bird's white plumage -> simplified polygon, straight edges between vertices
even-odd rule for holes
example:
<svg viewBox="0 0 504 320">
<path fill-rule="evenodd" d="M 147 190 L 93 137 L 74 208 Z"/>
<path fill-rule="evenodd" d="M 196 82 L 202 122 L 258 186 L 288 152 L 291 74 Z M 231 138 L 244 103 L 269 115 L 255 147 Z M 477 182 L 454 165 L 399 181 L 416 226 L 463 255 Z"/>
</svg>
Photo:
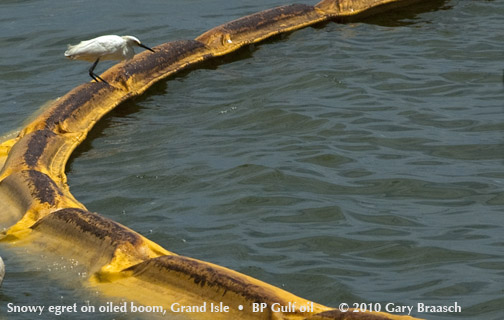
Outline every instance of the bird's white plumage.
<svg viewBox="0 0 504 320">
<path fill-rule="evenodd" d="M 137 38 L 130 36 L 104 35 L 90 40 L 82 41 L 76 45 L 69 45 L 67 50 L 65 52 L 65 56 L 71 59 L 83 60 L 93 62 L 97 59 L 104 60 L 119 60 L 130 59 L 135 55 L 133 47 L 134 45 L 138 46 L 140 42 Z"/>
<path fill-rule="evenodd" d="M 131 59 L 135 55 L 133 46 L 137 46 L 142 47 L 152 52 L 156 52 L 154 50 L 142 44 L 139 39 L 133 36 L 104 35 L 90 40 L 82 41 L 76 45 L 69 45 L 67 50 L 65 52 L 65 56 L 72 59 L 94 62 L 89 71 L 89 75 L 98 83 L 98 79 L 106 83 L 108 83 L 95 73 L 94 70 L 100 60 L 120 60 Z"/>
</svg>

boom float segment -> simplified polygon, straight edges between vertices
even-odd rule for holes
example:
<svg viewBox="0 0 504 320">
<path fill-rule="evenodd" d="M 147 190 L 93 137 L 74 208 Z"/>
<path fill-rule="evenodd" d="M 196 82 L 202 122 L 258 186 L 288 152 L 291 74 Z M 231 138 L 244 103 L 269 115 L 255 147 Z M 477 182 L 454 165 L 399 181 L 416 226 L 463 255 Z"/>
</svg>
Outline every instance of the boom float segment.
<svg viewBox="0 0 504 320">
<path fill-rule="evenodd" d="M 212 51 L 212 56 L 220 56 L 237 50 L 245 45 L 256 43 L 275 35 L 295 30 L 327 20 L 327 15 L 317 10 L 312 6 L 298 4 L 294 4 L 275 8 L 256 13 L 230 22 L 214 28 L 197 37 L 196 40 L 208 46 Z"/>
<path fill-rule="evenodd" d="M 90 274 L 89 284 L 112 296 L 124 297 L 149 305 L 162 305 L 167 308 L 175 303 L 181 306 L 196 306 L 206 302 L 230 306 L 230 313 L 212 313 L 212 319 L 414 319 L 410 317 L 377 312 L 345 313 L 304 299 L 261 281 L 217 265 L 174 254 L 123 225 L 86 210 L 87 209 L 70 194 L 64 169 L 67 161 L 74 149 L 85 139 L 87 134 L 98 120 L 125 100 L 143 93 L 156 82 L 197 63 L 235 51 L 246 45 L 258 42 L 275 35 L 295 30 L 327 20 L 355 18 L 394 6 L 409 4 L 414 0 L 324 0 L 314 6 L 296 4 L 273 8 L 232 21 L 205 32 L 194 40 L 173 41 L 154 47 L 155 53 L 142 52 L 129 61 L 118 63 L 100 76 L 109 83 L 91 82 L 80 85 L 53 103 L 14 138 L 0 143 L 0 223 L 8 229 L 2 233 L 1 241 L 23 245 L 34 245 L 42 247 L 44 251 L 78 260 Z M 299 310 L 277 311 L 270 309 L 264 313 L 253 312 L 252 303 L 281 304 L 312 305 L 314 309 L 304 312 Z M 209 318 L 207 313 L 190 313 L 189 318 Z"/>
<path fill-rule="evenodd" d="M 367 16 L 388 10 L 405 6 L 410 5 L 416 2 L 420 2 L 420 0 L 399 0 L 401 1 L 393 0 L 343 0 L 339 1 L 331 0 L 321 0 L 315 7 L 331 17 L 346 21 L 360 19 Z"/>
</svg>

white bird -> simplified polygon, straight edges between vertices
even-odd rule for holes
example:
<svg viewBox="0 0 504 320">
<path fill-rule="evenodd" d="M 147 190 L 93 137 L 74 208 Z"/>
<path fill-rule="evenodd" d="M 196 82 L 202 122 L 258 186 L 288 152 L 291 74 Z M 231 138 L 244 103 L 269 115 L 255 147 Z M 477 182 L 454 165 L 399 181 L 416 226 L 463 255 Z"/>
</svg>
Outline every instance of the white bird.
<svg viewBox="0 0 504 320">
<path fill-rule="evenodd" d="M 100 60 L 121 60 L 130 59 L 135 55 L 133 46 L 138 46 L 154 52 L 154 50 L 142 44 L 139 39 L 133 36 L 104 35 L 90 40 L 82 41 L 76 45 L 69 45 L 64 54 L 67 57 L 73 60 L 82 60 L 92 62 L 94 62 L 89 71 L 89 75 L 98 83 L 98 79 L 106 83 L 102 78 L 93 72 L 95 68 Z"/>
</svg>

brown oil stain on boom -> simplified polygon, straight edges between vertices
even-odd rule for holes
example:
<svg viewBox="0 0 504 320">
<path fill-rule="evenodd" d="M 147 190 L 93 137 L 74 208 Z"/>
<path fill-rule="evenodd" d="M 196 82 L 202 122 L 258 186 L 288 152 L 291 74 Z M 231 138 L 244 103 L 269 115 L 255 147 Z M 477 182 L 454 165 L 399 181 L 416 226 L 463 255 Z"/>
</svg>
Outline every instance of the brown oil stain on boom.
<svg viewBox="0 0 504 320">
<path fill-rule="evenodd" d="M 55 199 L 59 196 L 63 196 L 63 194 L 51 178 L 45 174 L 35 170 L 27 170 L 26 173 L 28 173 L 29 183 L 33 185 L 33 197 L 41 203 L 46 203 L 52 206 L 56 204 Z"/>
<path fill-rule="evenodd" d="M 236 35 L 236 34 L 249 32 L 256 29 L 266 28 L 277 23 L 279 21 L 292 17 L 296 17 L 311 13 L 315 10 L 313 6 L 301 4 L 293 4 L 268 10 L 238 19 L 223 25 L 218 28 L 223 32 L 225 32 L 231 35 Z"/>
<path fill-rule="evenodd" d="M 326 16 L 312 6 L 300 4 L 294 4 L 267 10 L 235 20 L 214 28 L 197 37 L 196 40 L 204 43 L 211 48 L 214 55 L 222 55 L 236 50 L 244 45 L 258 42 L 274 35 L 294 30 L 326 20 Z"/>
<path fill-rule="evenodd" d="M 193 40 L 179 40 L 154 47 L 155 52 L 142 55 L 142 58 L 130 63 L 123 65 L 118 71 L 118 75 L 124 74 L 128 75 L 141 74 L 149 75 L 150 73 L 165 69 L 167 67 L 205 48 L 205 45 L 200 42 Z"/>
<path fill-rule="evenodd" d="M 24 159 L 26 164 L 31 167 L 35 167 L 38 163 L 39 160 L 46 148 L 48 142 L 57 135 L 51 131 L 47 130 L 39 130 L 34 133 L 30 138 L 27 148 L 28 148 L 24 155 Z"/>
<path fill-rule="evenodd" d="M 91 82 L 82 85 L 71 91 L 69 94 L 62 98 L 62 101 L 57 101 L 56 107 L 52 109 L 50 114 L 44 121 L 45 125 L 44 128 L 50 130 L 54 130 L 57 125 L 63 122 L 73 115 L 75 111 L 80 108 L 94 97 L 98 95 L 102 90 L 106 89 L 106 91 L 110 90 L 109 85 L 102 82 L 98 83 L 91 83 Z"/>
<path fill-rule="evenodd" d="M 137 233 L 128 231 L 122 226 L 113 221 L 79 208 L 67 208 L 56 211 L 41 219 L 30 228 L 35 229 L 42 228 L 49 220 L 53 223 L 65 225 L 73 224 L 84 233 L 89 233 L 89 235 L 95 238 L 103 240 L 107 238 L 115 245 L 122 243 L 130 243 L 135 246 L 142 243 L 142 239 Z"/>
<path fill-rule="evenodd" d="M 207 264 L 191 258 L 180 256 L 162 256 L 129 268 L 123 271 L 133 271 L 133 276 L 141 278 L 154 278 L 158 281 L 164 281 L 163 277 L 159 277 L 160 274 L 179 273 L 183 274 L 193 280 L 195 284 L 201 287 L 215 287 L 221 290 L 223 296 L 228 292 L 233 292 L 241 295 L 247 300 L 254 302 L 282 303 L 283 301 L 276 296 L 266 294 L 262 287 L 252 284 L 245 279 L 237 276 L 231 277 L 228 272 L 223 272 L 217 267 L 213 267 Z M 152 270 L 158 270 L 154 274 Z"/>
</svg>

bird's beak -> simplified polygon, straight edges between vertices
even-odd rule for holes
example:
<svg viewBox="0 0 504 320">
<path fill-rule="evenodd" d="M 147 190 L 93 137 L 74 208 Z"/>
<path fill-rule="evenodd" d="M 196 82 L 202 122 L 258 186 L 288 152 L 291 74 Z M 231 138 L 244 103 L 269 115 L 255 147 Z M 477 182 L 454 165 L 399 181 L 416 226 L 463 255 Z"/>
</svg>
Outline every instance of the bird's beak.
<svg viewBox="0 0 504 320">
<path fill-rule="evenodd" d="M 141 48 L 142 47 L 152 52 L 156 52 L 154 50 L 147 46 L 140 43 L 138 44 Z"/>
</svg>

